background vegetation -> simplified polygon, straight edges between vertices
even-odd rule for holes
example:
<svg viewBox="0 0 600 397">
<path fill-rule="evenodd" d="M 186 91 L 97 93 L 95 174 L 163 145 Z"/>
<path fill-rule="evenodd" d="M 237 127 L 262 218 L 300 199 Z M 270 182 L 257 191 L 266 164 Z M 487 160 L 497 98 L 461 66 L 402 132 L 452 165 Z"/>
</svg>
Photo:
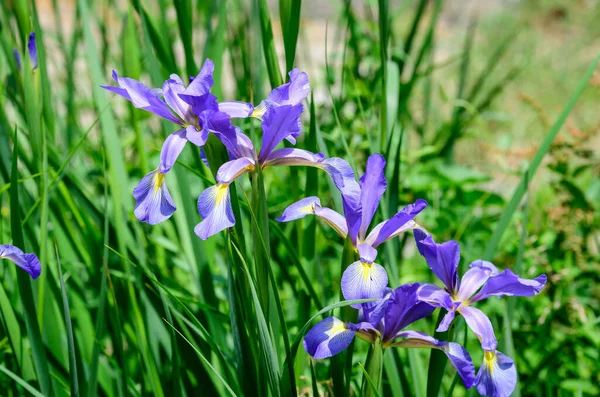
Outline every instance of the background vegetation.
<svg viewBox="0 0 600 397">
<path fill-rule="evenodd" d="M 280 324 L 277 310 L 267 314 L 278 329 L 266 334 L 269 356 L 240 356 L 235 295 L 226 232 L 202 242 L 192 232 L 199 219 L 196 198 L 212 179 L 212 173 L 200 162 L 196 148 L 187 147 L 168 183 L 179 209 L 169 221 L 152 228 L 134 219 L 131 191 L 139 179 L 156 166 L 161 143 L 172 128 L 99 89 L 110 82 L 111 69 L 158 87 L 172 73 L 193 77 L 207 56 L 216 63 L 214 93 L 220 98 L 259 102 L 294 66 L 308 72 L 313 90 L 299 147 L 346 158 L 360 174 L 370 153 L 386 154 L 388 187 L 380 220 L 419 197 L 431 203 L 418 219 L 438 240 L 455 239 L 461 243 L 463 264 L 482 257 L 529 277 L 545 272 L 550 277 L 544 292 L 535 298 L 486 302 L 503 351 L 515 359 L 519 374 L 518 395 L 600 395 L 600 152 L 600 75 L 596 66 L 600 49 L 600 3 L 594 1 L 525 0 L 518 2 L 467 2 L 434 0 L 359 2 L 282 0 L 276 5 L 264 0 L 38 1 L 8 0 L 0 4 L 0 243 L 13 243 L 39 255 L 43 268 L 42 277 L 32 282 L 5 260 L 0 265 L 0 384 L 3 395 L 190 395 L 251 395 L 259 389 L 253 372 L 271 362 L 283 392 L 311 395 L 332 393 L 330 360 L 314 363 L 300 347 L 295 357 L 291 379 L 286 359 L 306 330 L 305 325 L 322 308 L 338 301 L 342 244 L 334 233 L 313 219 L 282 225 L 271 223 L 271 265 L 285 324 Z M 265 175 L 269 215 L 271 220 L 296 198 L 318 194 L 324 203 L 340 209 L 340 200 L 325 175 L 314 170 L 281 168 Z M 402 351 L 385 355 L 384 395 L 427 395 L 429 351 Z M 387 267 L 393 288 L 404 282 L 434 281 L 408 235 L 387 244 L 378 261 Z M 19 70 L 12 52 L 16 48 L 25 60 L 27 36 L 36 31 L 40 65 L 33 73 L 27 64 Z M 469 395 L 446 367 L 440 394 Z M 251 186 L 245 179 L 238 190 L 245 230 L 252 228 L 245 197 Z M 351 371 L 360 383 L 366 347 L 358 343 Z M 472 334 L 465 340 L 476 364 L 482 359 Z M 454 335 L 462 342 L 465 325 L 459 322 Z M 249 132 L 258 124 L 241 124 Z M 431 333 L 435 324 L 421 324 Z"/>
</svg>

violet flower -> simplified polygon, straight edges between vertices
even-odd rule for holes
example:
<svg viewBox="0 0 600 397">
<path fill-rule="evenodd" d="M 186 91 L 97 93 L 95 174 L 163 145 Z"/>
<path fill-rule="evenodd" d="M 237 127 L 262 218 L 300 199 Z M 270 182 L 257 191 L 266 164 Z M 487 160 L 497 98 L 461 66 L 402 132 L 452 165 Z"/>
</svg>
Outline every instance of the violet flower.
<svg viewBox="0 0 600 397">
<path fill-rule="evenodd" d="M 216 98 L 210 91 L 214 81 L 212 74 L 215 66 L 211 60 L 207 59 L 198 75 L 185 87 L 180 77 L 174 73 L 164 83 L 161 89 L 151 89 L 135 79 L 119 76 L 113 70 L 113 77 L 119 86 L 101 86 L 123 97 L 132 102 L 135 107 L 148 111 L 176 124 L 180 128 L 167 137 L 161 150 L 159 167 L 145 176 L 134 189 L 133 194 L 136 201 L 134 214 L 140 221 L 152 224 L 163 222 L 173 214 L 176 208 L 165 182 L 165 174 L 170 171 L 188 141 L 197 146 L 201 147 L 206 143 L 209 133 L 219 134 L 233 131 L 229 116 L 219 111 Z"/>
<path fill-rule="evenodd" d="M 454 319 L 456 313 L 462 315 L 468 325 L 478 338 L 484 351 L 484 360 L 476 379 L 477 390 L 483 395 L 498 397 L 509 396 L 516 386 L 516 370 L 511 359 L 496 350 L 498 343 L 490 320 L 483 312 L 472 305 L 491 296 L 533 296 L 539 293 L 546 283 L 547 277 L 543 274 L 532 280 L 521 278 L 507 268 L 501 272 L 490 262 L 478 260 L 470 264 L 470 268 L 459 282 L 458 275 L 458 266 L 460 258 L 460 247 L 455 241 L 449 241 L 442 244 L 435 243 L 431 235 L 419 229 L 415 229 L 415 237 L 419 251 L 425 258 L 429 267 L 445 285 L 445 289 L 429 284 L 423 284 L 418 293 L 419 299 L 448 311 L 438 327 L 437 332 L 446 331 Z"/>
<path fill-rule="evenodd" d="M 345 188 L 341 191 L 343 200 L 344 216 L 331 209 L 322 206 L 318 197 L 307 197 L 287 207 L 278 221 L 286 222 L 302 218 L 307 215 L 312 214 L 320 217 L 327 223 L 343 238 L 349 236 L 361 259 L 353 263 L 345 270 L 342 279 L 342 293 L 346 300 L 381 298 L 388 282 L 387 273 L 382 266 L 374 262 L 377 255 L 377 247 L 382 243 L 418 225 L 412 220 L 427 206 L 427 202 L 421 199 L 405 207 L 391 218 L 378 224 L 367 234 L 370 225 L 387 185 L 384 173 L 385 160 L 381 154 L 374 154 L 368 158 L 365 173 L 360 179 L 360 185 L 353 180 L 346 180 L 344 184 Z"/>
<path fill-rule="evenodd" d="M 458 343 L 440 341 L 424 333 L 404 329 L 411 324 L 430 315 L 435 309 L 435 307 L 418 299 L 417 292 L 422 285 L 415 283 L 401 286 L 394 290 L 387 288 L 384 297 L 371 305 L 361 306 L 357 324 L 342 321 L 335 317 L 328 317 L 316 324 L 304 337 L 304 347 L 311 356 L 317 359 L 327 358 L 339 353 L 347 348 L 356 336 L 373 344 L 377 338 L 381 338 L 383 348 L 396 347 L 431 348 L 443 351 L 447 356 L 464 382 L 466 388 L 472 387 L 475 377 L 473 364 L 469 353 Z"/>
<path fill-rule="evenodd" d="M 25 271 L 34 279 L 38 278 L 41 272 L 41 267 L 40 262 L 38 258 L 35 254 L 30 253 L 26 254 L 20 249 L 14 246 L 6 244 L 7 245 L 0 245 L 0 259 L 7 259 L 13 262 L 19 267 Z"/>
</svg>

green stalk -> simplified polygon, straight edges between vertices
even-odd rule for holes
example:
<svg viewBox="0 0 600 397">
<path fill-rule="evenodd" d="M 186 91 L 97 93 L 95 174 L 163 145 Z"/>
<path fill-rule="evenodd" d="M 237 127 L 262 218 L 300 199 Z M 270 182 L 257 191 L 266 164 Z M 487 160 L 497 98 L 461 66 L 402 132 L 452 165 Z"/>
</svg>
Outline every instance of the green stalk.
<svg viewBox="0 0 600 397">
<path fill-rule="evenodd" d="M 252 224 L 252 231 L 253 249 L 255 264 L 255 275 L 261 304 L 267 320 L 269 319 L 268 312 L 269 314 L 269 286 L 268 271 L 270 254 L 269 241 L 269 230 L 266 197 L 261 167 L 256 167 L 252 180 L 252 205 L 254 214 L 257 222 Z"/>
<path fill-rule="evenodd" d="M 283 82 L 279 66 L 277 55 L 275 48 L 270 15 L 267 0 L 257 0 L 260 22 L 262 40 L 265 59 L 271 87 L 274 88 L 283 84 Z"/>
<path fill-rule="evenodd" d="M 365 375 L 364 373 L 361 389 L 361 397 L 375 397 L 379 396 L 379 390 L 381 389 L 383 368 L 383 346 L 380 338 L 377 338 L 372 346 L 371 344 L 367 357 L 365 367 Z"/>
<path fill-rule="evenodd" d="M 444 352 L 438 349 L 432 349 L 430 356 L 427 381 L 427 397 L 438 397 L 447 361 L 447 357 Z M 452 341 L 452 328 L 444 332 L 435 332 L 434 337 L 440 341 Z M 436 328 L 439 326 L 446 312 L 440 310 L 436 323 Z"/>
<path fill-rule="evenodd" d="M 381 76 L 381 94 L 380 123 L 380 152 L 385 153 L 387 145 L 387 82 L 387 48 L 389 35 L 388 26 L 388 21 L 389 5 L 388 0 L 379 0 L 379 13 L 378 17 L 379 21 L 380 46 Z"/>
</svg>

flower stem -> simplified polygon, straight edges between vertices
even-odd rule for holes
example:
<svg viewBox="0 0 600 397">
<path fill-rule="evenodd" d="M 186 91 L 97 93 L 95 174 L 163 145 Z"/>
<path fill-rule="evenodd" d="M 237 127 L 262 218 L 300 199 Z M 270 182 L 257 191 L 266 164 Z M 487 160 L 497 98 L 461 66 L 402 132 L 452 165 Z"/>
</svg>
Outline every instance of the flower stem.
<svg viewBox="0 0 600 397">
<path fill-rule="evenodd" d="M 381 383 L 383 368 L 383 346 L 380 338 L 377 338 L 374 343 L 370 348 L 367 357 L 365 367 L 366 372 L 364 373 L 361 389 L 361 397 L 374 397 L 379 396 L 379 391 L 381 387 Z"/>
</svg>

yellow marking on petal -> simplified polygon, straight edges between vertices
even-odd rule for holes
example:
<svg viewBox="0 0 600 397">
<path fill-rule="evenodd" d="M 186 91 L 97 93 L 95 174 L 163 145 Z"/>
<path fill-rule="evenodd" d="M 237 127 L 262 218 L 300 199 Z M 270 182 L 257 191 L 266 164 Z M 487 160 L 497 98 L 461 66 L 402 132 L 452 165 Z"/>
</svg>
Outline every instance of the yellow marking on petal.
<svg viewBox="0 0 600 397">
<path fill-rule="evenodd" d="M 262 118 L 266 112 L 268 108 L 268 107 L 263 104 L 258 105 L 260 106 L 255 107 L 255 108 L 251 114 L 250 117 L 252 117 L 257 118 L 262 120 Z"/>
<path fill-rule="evenodd" d="M 329 336 L 336 335 L 345 331 L 347 328 L 345 323 L 340 321 L 338 324 L 334 325 L 331 329 L 327 331 L 327 335 Z"/>
<path fill-rule="evenodd" d="M 161 187 L 164 182 L 165 175 L 159 172 L 157 172 L 154 181 L 154 194 L 156 194 Z"/>
<path fill-rule="evenodd" d="M 363 263 L 361 260 L 363 281 L 367 281 L 370 277 L 372 272 L 372 264 L 371 264 L 364 262 Z"/>
<path fill-rule="evenodd" d="M 494 369 L 496 361 L 497 360 L 495 352 L 488 351 L 484 351 L 484 362 L 485 364 L 489 369 L 490 374 L 493 374 Z"/>
<path fill-rule="evenodd" d="M 315 212 L 315 204 L 313 203 L 300 208 L 300 211 L 304 213 L 309 213 L 314 214 Z"/>
<path fill-rule="evenodd" d="M 217 184 L 217 187 L 215 191 L 215 206 L 219 206 L 222 201 L 226 198 L 228 191 L 228 184 Z"/>
</svg>

